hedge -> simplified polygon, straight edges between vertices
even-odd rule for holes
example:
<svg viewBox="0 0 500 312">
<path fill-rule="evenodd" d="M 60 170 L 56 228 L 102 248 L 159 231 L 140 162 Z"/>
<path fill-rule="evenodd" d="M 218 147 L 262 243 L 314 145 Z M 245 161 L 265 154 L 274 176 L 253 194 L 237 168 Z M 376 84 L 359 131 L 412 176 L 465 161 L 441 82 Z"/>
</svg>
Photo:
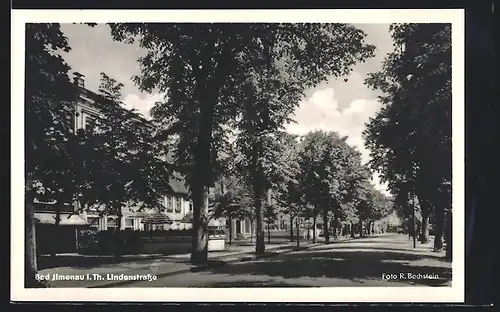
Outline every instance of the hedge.
<svg viewBox="0 0 500 312">
<path fill-rule="evenodd" d="M 115 231 L 106 231 L 84 230 L 80 232 L 78 244 L 79 244 L 79 253 L 90 255 L 112 255 L 115 249 Z M 141 252 L 143 245 L 139 231 L 121 231 L 121 238 L 122 254 L 137 254 Z"/>
</svg>

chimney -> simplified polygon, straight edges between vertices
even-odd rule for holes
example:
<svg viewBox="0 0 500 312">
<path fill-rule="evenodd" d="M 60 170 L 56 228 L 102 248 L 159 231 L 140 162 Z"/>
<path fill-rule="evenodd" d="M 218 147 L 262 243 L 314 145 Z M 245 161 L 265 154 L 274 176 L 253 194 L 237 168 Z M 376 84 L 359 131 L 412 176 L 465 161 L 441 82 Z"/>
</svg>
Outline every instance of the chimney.
<svg viewBox="0 0 500 312">
<path fill-rule="evenodd" d="M 83 88 L 84 86 L 84 75 L 78 72 L 74 72 L 73 75 L 73 82 L 78 86 Z"/>
</svg>

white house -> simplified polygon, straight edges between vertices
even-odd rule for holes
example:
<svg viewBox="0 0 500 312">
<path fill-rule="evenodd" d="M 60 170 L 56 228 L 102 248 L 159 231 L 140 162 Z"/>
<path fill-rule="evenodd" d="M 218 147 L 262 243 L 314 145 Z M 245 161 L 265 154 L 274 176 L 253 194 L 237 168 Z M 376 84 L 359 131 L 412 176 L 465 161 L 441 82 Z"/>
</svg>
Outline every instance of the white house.
<svg viewBox="0 0 500 312">
<path fill-rule="evenodd" d="M 147 209 L 139 212 L 137 207 L 122 207 L 122 212 L 123 216 L 121 224 L 123 229 L 143 230 L 166 229 L 185 229 L 190 228 L 190 224 L 180 222 L 193 208 L 192 203 L 189 198 L 187 189 L 182 181 L 173 180 L 170 182 L 173 192 L 164 196 L 165 214 L 174 222 L 169 225 L 150 225 L 141 223 L 142 219 L 147 215 L 155 212 Z M 78 237 L 78 227 L 89 224 L 93 228 L 97 230 L 108 230 L 116 228 L 117 224 L 117 216 L 108 215 L 106 216 L 100 216 L 97 209 L 90 209 L 80 214 L 75 214 L 79 204 L 77 203 L 69 203 L 64 205 L 60 211 L 60 224 L 65 236 Z M 79 129 L 86 129 L 93 126 L 96 118 L 100 112 L 94 105 L 97 94 L 86 89 L 84 85 L 84 76 L 78 73 L 74 73 L 74 83 L 78 85 L 80 90 L 80 101 L 76 103 L 75 126 L 75 131 Z M 39 226 L 44 227 L 56 223 L 55 205 L 52 203 L 45 203 L 35 202 L 35 220 Z M 69 246 L 77 246 L 76 240 L 65 245 Z"/>
</svg>

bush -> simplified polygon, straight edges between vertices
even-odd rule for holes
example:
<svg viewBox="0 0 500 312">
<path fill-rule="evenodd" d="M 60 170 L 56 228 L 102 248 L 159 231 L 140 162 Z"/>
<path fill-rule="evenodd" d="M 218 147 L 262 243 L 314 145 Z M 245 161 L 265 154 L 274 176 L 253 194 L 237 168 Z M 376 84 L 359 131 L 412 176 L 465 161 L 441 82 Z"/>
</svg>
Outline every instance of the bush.
<svg viewBox="0 0 500 312">
<path fill-rule="evenodd" d="M 97 231 L 93 230 L 81 230 L 80 233 L 78 241 L 78 245 L 79 253 L 84 254 L 99 254 L 99 242 L 98 235 Z"/>
<path fill-rule="evenodd" d="M 104 231 L 84 230 L 80 232 L 79 245 L 79 253 L 90 255 L 112 255 L 115 249 L 115 235 L 114 231 Z M 125 231 L 121 231 L 121 239 L 122 253 L 127 254 L 137 254 L 141 252 L 142 248 L 142 243 L 140 231 L 133 231 L 127 230 Z"/>
</svg>

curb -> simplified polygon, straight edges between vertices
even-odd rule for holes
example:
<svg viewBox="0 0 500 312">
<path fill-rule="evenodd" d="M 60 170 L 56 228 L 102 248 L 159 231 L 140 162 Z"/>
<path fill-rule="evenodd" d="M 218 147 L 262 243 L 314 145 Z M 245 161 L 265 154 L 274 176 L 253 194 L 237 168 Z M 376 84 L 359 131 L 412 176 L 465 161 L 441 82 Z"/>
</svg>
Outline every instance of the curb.
<svg viewBox="0 0 500 312">
<path fill-rule="evenodd" d="M 328 245 L 335 242 L 326 243 L 322 242 L 321 243 L 317 243 L 306 246 L 302 246 L 289 248 L 283 248 L 281 252 L 271 251 L 272 249 L 267 253 L 259 255 L 252 255 L 234 258 L 235 259 L 221 260 L 209 260 L 210 263 L 199 266 L 192 267 L 180 270 L 156 274 L 157 278 L 173 276 L 192 272 L 193 273 L 200 272 L 221 267 L 228 264 L 247 262 L 259 259 L 268 258 L 283 254 L 288 254 L 294 252 L 308 249 L 317 246 L 324 245 Z M 126 281 L 118 281 L 94 286 L 84 287 L 87 288 L 104 288 L 115 287 L 135 283 L 135 280 L 128 280 Z M 239 256 L 244 255 L 249 253 L 243 253 Z M 280 250 L 280 248 L 276 248 L 276 250 Z"/>
</svg>

